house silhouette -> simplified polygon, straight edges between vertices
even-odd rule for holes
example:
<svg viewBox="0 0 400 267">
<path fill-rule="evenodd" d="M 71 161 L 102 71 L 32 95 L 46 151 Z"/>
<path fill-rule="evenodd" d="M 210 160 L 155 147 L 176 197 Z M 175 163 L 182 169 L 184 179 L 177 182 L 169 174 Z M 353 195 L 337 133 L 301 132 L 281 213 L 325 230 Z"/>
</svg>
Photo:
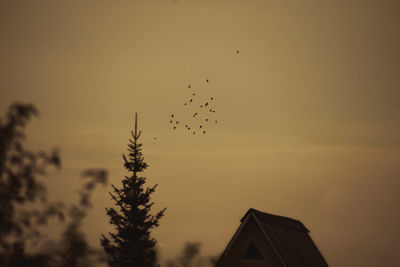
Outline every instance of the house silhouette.
<svg viewBox="0 0 400 267">
<path fill-rule="evenodd" d="M 216 267 L 324 267 L 328 266 L 318 249 L 309 235 L 309 231 L 300 221 L 282 216 L 278 216 L 266 213 L 253 209 L 249 209 L 241 220 L 241 223 L 239 227 L 217 262 Z"/>
</svg>

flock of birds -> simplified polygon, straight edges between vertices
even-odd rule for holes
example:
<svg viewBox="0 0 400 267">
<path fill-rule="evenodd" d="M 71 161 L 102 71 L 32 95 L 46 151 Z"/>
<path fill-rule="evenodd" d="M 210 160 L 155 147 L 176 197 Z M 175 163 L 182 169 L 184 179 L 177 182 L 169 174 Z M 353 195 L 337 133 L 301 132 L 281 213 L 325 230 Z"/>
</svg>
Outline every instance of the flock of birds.
<svg viewBox="0 0 400 267">
<path fill-rule="evenodd" d="M 192 90 L 191 95 L 184 101 L 183 105 L 188 111 L 190 115 L 190 120 L 184 121 L 178 118 L 177 114 L 171 114 L 169 120 L 169 124 L 172 130 L 177 130 L 178 128 L 182 128 L 192 135 L 196 135 L 196 133 L 202 134 L 206 134 L 206 129 L 212 124 L 218 124 L 218 121 L 215 117 L 216 110 L 214 108 L 215 101 L 213 96 L 209 96 L 202 99 L 198 99 L 198 96 L 189 83 L 187 86 L 188 89 Z M 210 79 L 206 79 L 205 82 L 206 84 L 210 83 Z M 240 50 L 236 50 L 236 54 L 239 54 Z"/>
<path fill-rule="evenodd" d="M 198 133 L 206 134 L 206 130 L 207 126 L 211 123 L 217 124 L 218 120 L 214 116 L 217 111 L 213 108 L 214 104 L 214 97 L 208 97 L 202 100 L 198 100 L 196 92 L 192 92 L 190 97 L 185 101 L 183 105 L 188 109 L 192 118 L 190 122 L 184 122 L 177 118 L 176 114 L 171 114 L 169 123 L 170 123 L 172 129 L 175 130 L 179 127 L 185 127 L 185 130 L 189 132 L 194 135 Z M 205 83 L 210 83 L 210 79 L 206 79 Z M 192 89 L 190 83 L 187 89 Z"/>
</svg>

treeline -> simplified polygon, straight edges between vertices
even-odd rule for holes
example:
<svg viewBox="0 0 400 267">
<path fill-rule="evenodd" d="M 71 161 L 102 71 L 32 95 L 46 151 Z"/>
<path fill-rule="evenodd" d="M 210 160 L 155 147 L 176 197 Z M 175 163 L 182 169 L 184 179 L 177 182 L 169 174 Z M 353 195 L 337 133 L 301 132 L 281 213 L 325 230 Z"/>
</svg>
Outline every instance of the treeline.
<svg viewBox="0 0 400 267">
<path fill-rule="evenodd" d="M 81 227 L 92 206 L 91 197 L 92 193 L 98 185 L 107 186 L 107 171 L 101 168 L 83 170 L 81 174 L 82 182 L 77 203 L 68 205 L 61 200 L 57 201 L 48 200 L 46 182 L 48 172 L 53 168 L 61 170 L 62 162 L 57 148 L 47 151 L 30 151 L 25 145 L 27 123 L 34 117 L 38 116 L 39 112 L 33 104 L 15 103 L 10 106 L 6 115 L 0 118 L 0 266 L 9 267 L 29 266 L 58 267 L 86 267 L 102 265 L 124 267 L 133 266 L 146 267 L 161 266 L 157 259 L 156 241 L 151 235 L 151 231 L 159 225 L 159 221 L 164 215 L 166 208 L 152 214 L 151 209 L 153 205 L 151 198 L 157 186 L 146 187 L 146 177 L 140 175 L 148 166 L 142 153 L 142 145 L 139 140 L 141 133 L 138 129 L 138 121 L 136 113 L 134 126 L 128 145 L 128 154 L 123 156 L 123 165 L 128 174 L 122 178 L 120 185 L 112 185 L 113 191 L 109 193 L 114 202 L 114 206 L 106 209 L 110 224 L 114 227 L 114 231 L 100 236 L 101 249 L 92 247 L 88 242 Z M 182 255 L 167 262 L 165 267 L 188 266 L 214 266 L 216 258 L 205 258 L 200 256 L 200 243 L 185 243 Z M 59 240 L 50 239 L 43 233 L 50 220 L 57 220 L 62 234 Z"/>
</svg>

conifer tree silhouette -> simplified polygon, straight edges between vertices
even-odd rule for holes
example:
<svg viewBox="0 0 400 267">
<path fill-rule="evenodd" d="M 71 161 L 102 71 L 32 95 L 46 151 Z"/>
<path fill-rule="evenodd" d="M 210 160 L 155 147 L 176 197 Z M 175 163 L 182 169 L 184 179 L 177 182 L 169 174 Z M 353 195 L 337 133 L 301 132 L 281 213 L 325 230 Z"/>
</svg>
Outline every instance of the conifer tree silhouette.
<svg viewBox="0 0 400 267">
<path fill-rule="evenodd" d="M 155 248 L 156 240 L 150 236 L 150 231 L 159 225 L 159 220 L 164 214 L 166 207 L 153 216 L 150 212 L 151 208 L 154 202 L 150 202 L 152 193 L 154 193 L 157 186 L 144 188 L 146 180 L 145 176 L 140 178 L 139 173 L 144 171 L 149 166 L 144 161 L 142 153 L 142 144 L 137 141 L 142 133 L 137 131 L 137 112 L 135 115 L 135 131 L 131 131 L 132 139 L 129 139 L 128 150 L 128 157 L 123 155 L 125 169 L 131 174 L 122 180 L 122 188 L 120 189 L 112 185 L 114 193 L 109 193 L 115 203 L 118 207 L 118 211 L 113 208 L 106 208 L 106 212 L 110 219 L 110 223 L 116 228 L 116 233 L 109 233 L 109 239 L 102 234 L 101 243 L 107 255 L 109 266 L 128 267 L 138 266 L 140 267 L 155 266 L 156 260 L 156 253 Z"/>
</svg>

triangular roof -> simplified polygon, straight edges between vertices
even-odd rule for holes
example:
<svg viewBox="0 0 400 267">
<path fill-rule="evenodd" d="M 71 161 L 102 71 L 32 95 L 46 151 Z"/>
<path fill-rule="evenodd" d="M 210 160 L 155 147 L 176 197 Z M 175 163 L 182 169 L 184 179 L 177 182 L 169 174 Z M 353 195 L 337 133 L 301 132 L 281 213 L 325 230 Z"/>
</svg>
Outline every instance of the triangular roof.
<svg viewBox="0 0 400 267">
<path fill-rule="evenodd" d="M 319 266 L 323 267 L 328 266 L 321 254 L 309 235 L 309 231 L 300 221 L 286 217 L 274 215 L 253 209 L 249 209 L 241 220 L 241 224 L 218 261 L 217 266 L 222 266 L 223 259 L 228 254 L 233 243 L 235 243 L 237 237 L 246 226 L 249 220 L 254 220 L 256 224 L 263 234 L 264 237 L 269 243 L 282 266 L 294 266 L 302 267 Z"/>
</svg>

